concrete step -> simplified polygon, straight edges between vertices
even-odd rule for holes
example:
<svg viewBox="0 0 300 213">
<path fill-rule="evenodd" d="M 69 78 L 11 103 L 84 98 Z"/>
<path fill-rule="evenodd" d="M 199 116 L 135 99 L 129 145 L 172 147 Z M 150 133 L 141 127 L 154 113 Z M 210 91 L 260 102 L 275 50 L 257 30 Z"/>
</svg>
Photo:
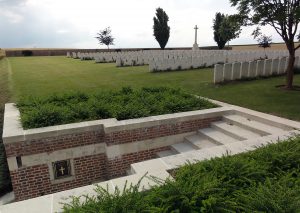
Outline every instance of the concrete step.
<svg viewBox="0 0 300 213">
<path fill-rule="evenodd" d="M 168 170 L 168 168 L 166 164 L 159 158 L 155 159 L 153 159 L 136 163 L 130 165 L 132 173 L 134 174 L 138 173 L 142 173 L 145 174 L 147 172 L 153 171 L 157 171 Z"/>
<path fill-rule="evenodd" d="M 198 130 L 199 133 L 210 140 L 216 142 L 214 143 L 222 144 L 226 144 L 234 142 L 239 141 L 238 139 L 231 137 L 215 129 L 211 128 L 204 128 L 206 129 L 202 129 Z"/>
<path fill-rule="evenodd" d="M 238 140 L 243 140 L 255 138 L 261 137 L 261 135 L 241 127 L 228 122 L 222 121 L 212 122 L 211 126 L 215 129 L 222 132 L 223 133 L 237 139 Z"/>
<path fill-rule="evenodd" d="M 220 144 L 217 144 L 207 138 L 202 135 L 198 134 L 196 134 L 191 136 L 185 137 L 185 141 L 190 143 L 191 144 L 196 148 L 194 149 L 201 149 L 213 147 L 218 145 Z"/>
<path fill-rule="evenodd" d="M 195 150 L 197 149 L 191 144 L 186 142 L 182 142 L 182 143 L 173 144 L 171 147 L 171 149 L 178 153 L 182 153 Z"/>
<path fill-rule="evenodd" d="M 278 121 L 274 121 L 265 117 L 261 117 L 256 115 L 249 114 L 245 114 L 241 112 L 238 112 L 238 115 L 243 116 L 252 120 L 254 120 L 271 126 L 279 128 L 286 131 L 290 131 L 295 130 L 295 128 L 291 126 L 281 123 L 283 121 L 278 120 L 278 118 L 276 118 L 274 119 Z"/>
<path fill-rule="evenodd" d="M 173 155 L 177 154 L 178 153 L 173 150 L 165 150 L 167 151 L 163 151 L 156 153 L 156 156 L 160 158 Z"/>
<path fill-rule="evenodd" d="M 126 176 L 131 175 L 136 173 L 132 171 L 131 168 L 126 170 L 126 175 L 128 175 Z"/>
<path fill-rule="evenodd" d="M 257 134 L 261 134 L 259 135 L 264 136 L 271 134 L 275 134 L 279 132 L 283 132 L 284 130 L 280 128 L 268 125 L 239 115 L 225 115 L 227 116 L 223 116 L 223 120 L 229 123 L 229 124 L 233 124 L 249 130 Z"/>
</svg>

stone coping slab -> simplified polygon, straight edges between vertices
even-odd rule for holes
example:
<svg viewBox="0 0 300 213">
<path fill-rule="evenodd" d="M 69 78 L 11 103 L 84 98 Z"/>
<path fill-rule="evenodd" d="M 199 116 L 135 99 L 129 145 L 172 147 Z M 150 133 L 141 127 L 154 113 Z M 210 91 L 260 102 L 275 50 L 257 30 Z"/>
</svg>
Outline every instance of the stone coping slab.
<svg viewBox="0 0 300 213">
<path fill-rule="evenodd" d="M 78 133 L 82 133 L 88 131 L 99 131 L 105 133 L 109 133 L 118 131 L 122 131 L 135 129 L 174 123 L 200 119 L 212 118 L 224 115 L 224 113 L 230 113 L 230 109 L 226 107 L 220 107 L 208 109 L 170 114 L 159 115 L 141 118 L 118 121 L 115 118 L 75 123 L 62 125 L 51 126 L 47 127 L 24 130 L 20 122 L 20 112 L 16 107 L 14 103 L 9 103 L 5 105 L 4 123 L 3 134 L 3 139 L 4 143 L 12 143 L 21 141 L 38 139 L 70 134 Z"/>
</svg>

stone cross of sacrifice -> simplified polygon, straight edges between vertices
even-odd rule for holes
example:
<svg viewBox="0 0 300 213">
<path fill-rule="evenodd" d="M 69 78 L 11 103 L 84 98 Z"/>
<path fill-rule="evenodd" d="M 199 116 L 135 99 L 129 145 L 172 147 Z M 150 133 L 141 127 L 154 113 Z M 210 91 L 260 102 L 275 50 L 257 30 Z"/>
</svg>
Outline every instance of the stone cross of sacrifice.
<svg viewBox="0 0 300 213">
<path fill-rule="evenodd" d="M 194 30 L 195 28 L 195 44 L 197 44 L 197 30 L 199 29 L 196 24 Z"/>
</svg>

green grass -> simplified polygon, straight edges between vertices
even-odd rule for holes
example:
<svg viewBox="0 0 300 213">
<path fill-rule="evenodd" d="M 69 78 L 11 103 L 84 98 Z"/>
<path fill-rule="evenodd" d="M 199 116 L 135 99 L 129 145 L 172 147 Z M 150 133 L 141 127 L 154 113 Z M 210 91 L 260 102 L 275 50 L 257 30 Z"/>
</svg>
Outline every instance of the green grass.
<svg viewBox="0 0 300 213">
<path fill-rule="evenodd" d="M 115 118 L 121 120 L 137 118 L 181 112 L 205 109 L 216 107 L 218 106 L 210 102 L 205 99 L 196 97 L 190 94 L 182 92 L 180 89 L 172 89 L 164 87 L 155 87 L 138 89 L 134 90 L 130 87 L 125 87 L 118 91 L 98 91 L 91 94 L 83 93 L 68 93 L 61 95 L 52 95 L 45 98 L 35 98 L 31 97 L 18 101 L 17 105 L 20 109 L 22 126 L 26 129 L 50 126 L 84 121 L 89 120 L 95 120 L 111 118 Z"/>
<path fill-rule="evenodd" d="M 0 59 L 0 196 L 4 193 L 11 190 L 11 182 L 9 174 L 6 156 L 2 139 L 3 124 L 4 106 L 5 103 L 9 102 L 10 98 L 10 69 L 8 61 L 5 57 L 4 59 Z"/>
<path fill-rule="evenodd" d="M 300 211 L 300 137 L 264 147 L 251 152 L 241 154 L 232 156 L 226 156 L 193 164 L 188 164 L 174 172 L 175 181 L 167 180 L 165 183 L 157 180 L 162 186 L 157 186 L 148 191 L 138 192 L 139 184 L 122 189 L 116 189 L 115 193 L 109 194 L 105 188 L 97 187 L 97 196 L 87 196 L 82 198 L 80 203 L 80 197 L 74 197 L 72 203 L 64 205 L 64 212 L 68 213 L 91 212 L 106 212 L 108 213 L 123 212 L 199 212 L 286 212 L 295 213 Z"/>
<path fill-rule="evenodd" d="M 218 100 L 264 112 L 270 113 L 292 119 L 296 120 L 300 120 L 300 91 L 285 91 L 274 87 L 285 83 L 285 77 L 276 77 L 252 81 L 238 82 L 220 86 L 212 85 L 213 77 L 212 69 L 207 69 L 184 71 L 157 73 L 150 73 L 147 66 L 116 68 L 114 64 L 96 64 L 92 61 L 83 61 L 71 59 L 63 57 L 16 57 L 9 59 L 12 69 L 13 89 L 13 97 L 15 101 L 22 96 L 45 96 L 57 93 L 74 91 L 87 92 L 91 92 L 103 90 L 118 89 L 128 86 L 135 88 L 158 86 L 177 87 L 181 88 L 187 92 Z M 295 75 L 295 84 L 300 85 L 300 75 Z"/>
</svg>

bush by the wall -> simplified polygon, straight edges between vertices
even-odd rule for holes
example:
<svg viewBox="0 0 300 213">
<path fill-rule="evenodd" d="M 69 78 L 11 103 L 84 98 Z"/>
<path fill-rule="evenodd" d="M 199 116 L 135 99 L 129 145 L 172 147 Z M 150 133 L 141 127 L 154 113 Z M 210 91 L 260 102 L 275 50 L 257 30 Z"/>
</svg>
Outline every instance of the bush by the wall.
<svg viewBox="0 0 300 213">
<path fill-rule="evenodd" d="M 30 50 L 22 50 L 22 55 L 25 56 L 32 56 L 33 54 L 34 53 Z"/>
<path fill-rule="evenodd" d="M 82 93 L 73 93 L 58 95 L 54 95 L 44 98 L 38 98 L 28 97 L 19 101 L 17 105 L 19 107 L 21 114 L 21 121 L 24 128 L 35 128 L 69 123 L 89 120 L 93 120 L 111 118 L 116 118 L 120 120 L 137 118 L 163 114 L 188 111 L 212 108 L 218 106 L 205 99 L 196 97 L 186 93 L 178 89 L 162 88 L 143 88 L 138 90 L 134 90 L 129 87 L 126 87 L 119 91 L 109 91 L 97 93 L 90 95 Z"/>
<path fill-rule="evenodd" d="M 10 175 L 7 163 L 5 150 L 4 145 L 2 139 L 2 137 L 0 137 L 0 196 L 9 191 L 11 191 L 12 187 L 11 182 Z M 4 110 L 0 105 L 0 135 L 2 135 L 3 125 L 3 116 Z"/>
<path fill-rule="evenodd" d="M 109 213 L 122 212 L 232 212 L 300 212 L 300 137 L 298 137 L 249 152 L 233 156 L 226 156 L 194 164 L 188 164 L 174 173 L 175 181 L 168 180 L 160 186 L 157 186 L 148 191 L 138 193 L 137 189 L 139 184 L 122 190 L 118 190 L 113 194 L 109 194 L 105 188 L 98 187 L 96 196 L 91 197 L 87 196 L 84 202 L 80 202 L 80 197 L 75 197 L 72 203 L 64 205 L 64 212 L 68 213 L 87 212 L 105 212 Z"/>
</svg>

